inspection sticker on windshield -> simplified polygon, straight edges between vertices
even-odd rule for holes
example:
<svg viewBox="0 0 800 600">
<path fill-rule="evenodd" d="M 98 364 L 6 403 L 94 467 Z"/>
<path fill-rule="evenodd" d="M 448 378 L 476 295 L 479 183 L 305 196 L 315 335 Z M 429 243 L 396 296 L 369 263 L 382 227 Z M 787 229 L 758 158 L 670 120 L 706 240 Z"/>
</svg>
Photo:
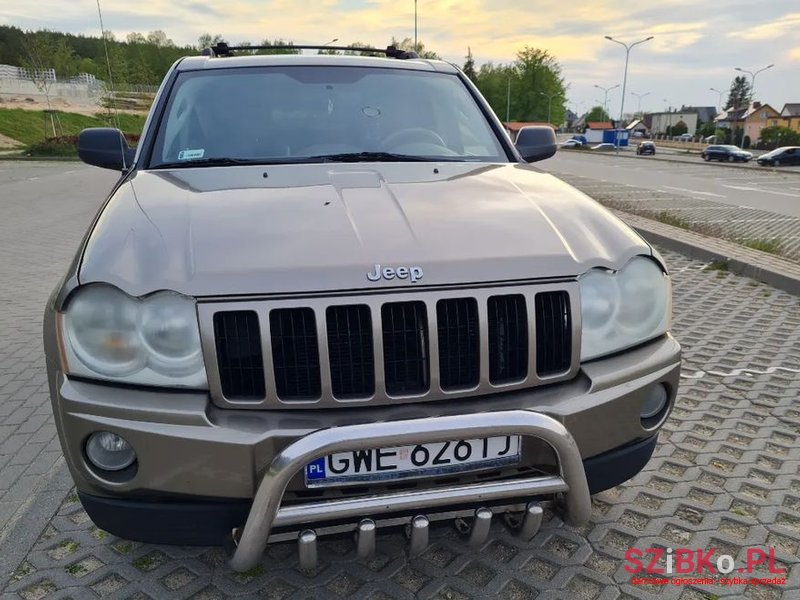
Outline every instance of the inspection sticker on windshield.
<svg viewBox="0 0 800 600">
<path fill-rule="evenodd" d="M 306 484 L 308 488 L 361 484 L 368 482 L 388 481 L 495 468 L 505 465 L 518 463 L 520 455 L 520 436 L 499 436 L 488 438 L 427 443 L 418 445 L 340 452 L 316 460 L 305 467 Z"/>
<path fill-rule="evenodd" d="M 203 149 L 187 149 L 179 152 L 178 156 L 178 160 L 191 160 L 203 158 L 205 150 Z"/>
</svg>

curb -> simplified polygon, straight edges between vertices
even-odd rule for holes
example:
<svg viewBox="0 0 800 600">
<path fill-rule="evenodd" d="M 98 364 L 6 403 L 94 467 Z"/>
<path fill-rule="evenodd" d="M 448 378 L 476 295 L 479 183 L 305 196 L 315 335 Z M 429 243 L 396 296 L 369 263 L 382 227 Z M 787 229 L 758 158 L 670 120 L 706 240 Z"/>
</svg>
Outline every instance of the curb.
<svg viewBox="0 0 800 600">
<path fill-rule="evenodd" d="M 745 247 L 735 243 L 708 236 L 621 211 L 611 210 L 614 214 L 633 228 L 649 242 L 705 262 L 725 262 L 728 272 L 751 278 L 800 297 L 800 264 L 774 255 Z"/>
<path fill-rule="evenodd" d="M 706 162 L 701 159 L 697 162 L 691 162 L 687 160 L 680 160 L 668 158 L 656 158 L 648 156 L 629 155 L 621 153 L 618 155 L 612 153 L 602 154 L 591 153 L 591 151 L 578 151 L 576 154 L 610 158 L 614 159 L 619 158 L 623 158 L 641 160 L 646 160 L 693 166 L 712 166 L 731 169 L 743 169 L 758 172 L 772 172 L 780 174 L 800 175 L 800 169 L 770 167 L 748 166 L 746 164 L 716 163 Z M 571 153 L 575 151 L 570 150 L 566 151 Z"/>
<path fill-rule="evenodd" d="M 18 156 L 6 156 L 0 155 L 0 161 L 36 162 L 80 162 L 79 157 L 68 157 L 54 156 L 50 157 Z"/>
<path fill-rule="evenodd" d="M 40 488 L 32 494 L 28 502 L 19 509 L 20 516 L 10 527 L 0 545 L 0 593 L 10 584 L 11 577 L 30 551 L 71 490 L 74 485 L 62 456 L 54 464 L 48 477 Z"/>
</svg>

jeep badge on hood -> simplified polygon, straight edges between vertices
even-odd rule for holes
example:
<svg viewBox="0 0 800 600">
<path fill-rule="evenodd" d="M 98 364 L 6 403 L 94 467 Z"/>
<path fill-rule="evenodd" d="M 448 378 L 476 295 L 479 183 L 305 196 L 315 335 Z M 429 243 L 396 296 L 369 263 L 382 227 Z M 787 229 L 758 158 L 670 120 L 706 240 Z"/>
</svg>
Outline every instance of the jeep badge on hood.
<svg viewBox="0 0 800 600">
<path fill-rule="evenodd" d="M 423 271 L 421 267 L 414 266 L 408 267 L 385 267 L 382 269 L 380 264 L 375 264 L 372 272 L 367 272 L 367 278 L 371 281 L 375 282 L 384 279 L 389 280 L 396 279 L 410 279 L 411 283 L 415 283 L 423 278 Z"/>
</svg>

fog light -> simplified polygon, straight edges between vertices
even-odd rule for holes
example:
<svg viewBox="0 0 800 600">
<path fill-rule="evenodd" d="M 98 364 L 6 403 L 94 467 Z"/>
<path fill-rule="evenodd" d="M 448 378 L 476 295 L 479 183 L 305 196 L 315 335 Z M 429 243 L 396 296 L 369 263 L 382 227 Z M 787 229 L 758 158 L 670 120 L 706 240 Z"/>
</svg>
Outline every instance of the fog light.
<svg viewBox="0 0 800 600">
<path fill-rule="evenodd" d="M 107 471 L 119 471 L 131 465 L 136 460 L 136 455 L 133 449 L 125 439 L 114 433 L 104 431 L 91 434 L 86 445 L 86 454 L 89 460 L 94 466 Z"/>
<path fill-rule="evenodd" d="M 668 399 L 668 393 L 665 385 L 656 385 L 649 390 L 646 397 L 641 406 L 641 416 L 642 420 L 650 419 L 660 414 L 665 407 Z"/>
</svg>

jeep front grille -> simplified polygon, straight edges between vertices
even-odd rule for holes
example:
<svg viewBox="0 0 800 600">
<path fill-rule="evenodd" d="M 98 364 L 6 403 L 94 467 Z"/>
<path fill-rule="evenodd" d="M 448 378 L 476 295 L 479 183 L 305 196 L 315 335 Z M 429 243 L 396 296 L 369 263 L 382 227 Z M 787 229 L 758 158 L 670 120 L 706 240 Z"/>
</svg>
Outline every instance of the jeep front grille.
<svg viewBox="0 0 800 600">
<path fill-rule="evenodd" d="M 473 298 L 456 298 L 437 301 L 437 314 L 439 353 L 439 375 L 441 388 L 446 391 L 472 388 L 479 384 L 480 369 L 479 325 L 477 301 Z"/>
<path fill-rule="evenodd" d="M 265 389 L 264 368 L 258 317 L 256 311 L 227 311 L 214 314 L 215 345 L 219 363 L 219 377 L 223 393 L 229 398 L 252 399 L 260 399 L 264 397 Z"/>
<path fill-rule="evenodd" d="M 514 295 L 496 296 L 490 297 L 488 303 L 488 318 L 490 382 L 494 384 L 506 383 L 520 380 L 526 378 L 528 367 L 528 323 L 525 297 L 519 293 Z"/>
<path fill-rule="evenodd" d="M 537 373 L 541 376 L 546 376 L 561 372 L 569 367 L 569 358 L 571 354 L 571 319 L 568 293 L 561 291 L 536 294 Z"/>
<path fill-rule="evenodd" d="M 320 367 L 317 335 L 314 311 L 309 308 L 286 308 L 270 310 L 270 322 L 273 369 L 278 397 L 283 400 L 312 400 L 320 397 Z"/>
<path fill-rule="evenodd" d="M 428 326 L 425 303 L 417 301 L 385 304 L 381 308 L 385 382 L 387 394 L 394 396 L 413 395 L 424 393 L 429 386 Z"/>
<path fill-rule="evenodd" d="M 358 305 L 329 306 L 326 311 L 327 336 L 332 392 L 335 397 L 342 399 L 367 398 L 373 395 L 375 387 L 374 351 L 372 339 L 372 325 L 369 305 L 362 304 Z"/>
<path fill-rule="evenodd" d="M 575 281 L 558 284 L 400 294 L 391 297 L 391 302 L 383 295 L 232 302 L 199 302 L 198 310 L 211 394 L 217 405 L 255 408 L 340 406 L 353 403 L 388 404 L 400 400 L 417 401 L 481 395 L 516 390 L 573 378 L 579 366 L 579 303 L 570 300 L 578 293 Z"/>
</svg>

